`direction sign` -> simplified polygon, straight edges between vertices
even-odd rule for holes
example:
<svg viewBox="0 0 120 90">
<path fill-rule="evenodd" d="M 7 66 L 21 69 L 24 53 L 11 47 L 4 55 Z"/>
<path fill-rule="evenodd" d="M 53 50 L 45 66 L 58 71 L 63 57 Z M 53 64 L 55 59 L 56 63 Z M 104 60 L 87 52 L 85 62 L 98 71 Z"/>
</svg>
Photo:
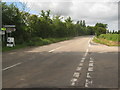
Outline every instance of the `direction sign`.
<svg viewBox="0 0 120 90">
<path fill-rule="evenodd" d="M 5 28 L 1 28 L 1 30 L 5 31 L 7 29 Z"/>
<path fill-rule="evenodd" d="M 2 25 L 5 27 L 9 27 L 14 28 L 16 26 L 14 25 Z"/>
</svg>

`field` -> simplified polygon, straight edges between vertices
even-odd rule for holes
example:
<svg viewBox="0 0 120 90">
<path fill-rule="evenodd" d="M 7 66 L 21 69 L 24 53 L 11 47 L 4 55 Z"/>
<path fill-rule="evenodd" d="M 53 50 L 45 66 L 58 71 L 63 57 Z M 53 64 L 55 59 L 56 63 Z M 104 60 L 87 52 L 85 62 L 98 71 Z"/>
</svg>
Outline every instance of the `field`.
<svg viewBox="0 0 120 90">
<path fill-rule="evenodd" d="M 120 46 L 120 39 L 119 34 L 101 34 L 101 35 L 96 38 L 96 36 L 93 40 L 94 42 L 107 45 L 110 46 Z"/>
</svg>

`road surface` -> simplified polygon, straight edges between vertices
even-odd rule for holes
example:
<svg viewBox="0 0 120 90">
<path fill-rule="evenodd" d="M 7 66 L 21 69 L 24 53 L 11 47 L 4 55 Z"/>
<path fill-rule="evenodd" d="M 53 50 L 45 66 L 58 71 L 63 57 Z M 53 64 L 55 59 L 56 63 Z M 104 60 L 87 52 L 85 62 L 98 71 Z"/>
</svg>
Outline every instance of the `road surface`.
<svg viewBox="0 0 120 90">
<path fill-rule="evenodd" d="M 71 40 L 64 41 L 48 45 L 38 47 L 28 48 L 17 50 L 6 52 L 3 53 L 3 67 L 2 71 L 3 75 L 3 88 L 31 88 L 50 87 L 55 88 L 53 87 L 62 88 L 66 87 L 71 88 L 77 87 L 80 88 L 118 88 L 118 47 L 109 47 L 104 45 L 98 44 L 96 44 L 91 41 L 93 37 L 94 36 L 80 36 L 82 37 L 77 37 Z"/>
</svg>

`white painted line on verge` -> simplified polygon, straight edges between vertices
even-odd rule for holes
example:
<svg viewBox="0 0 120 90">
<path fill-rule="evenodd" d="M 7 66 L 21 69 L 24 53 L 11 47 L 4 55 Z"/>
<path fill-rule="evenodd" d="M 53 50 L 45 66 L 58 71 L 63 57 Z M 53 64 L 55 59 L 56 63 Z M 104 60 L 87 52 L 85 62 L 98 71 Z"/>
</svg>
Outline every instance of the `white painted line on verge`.
<svg viewBox="0 0 120 90">
<path fill-rule="evenodd" d="M 73 78 L 74 77 L 78 78 L 80 75 L 80 73 L 76 72 L 73 74 Z"/>
<path fill-rule="evenodd" d="M 49 51 L 47 52 L 52 52 L 63 47 L 63 46 L 56 48 Z"/>
<path fill-rule="evenodd" d="M 1 70 L 3 70 L 3 71 L 7 70 L 11 68 L 19 65 L 23 63 L 18 63 L 16 64 L 15 64 L 11 66 L 7 67 Z"/>
<path fill-rule="evenodd" d="M 89 71 L 93 71 L 93 67 L 89 67 L 88 70 Z"/>
</svg>

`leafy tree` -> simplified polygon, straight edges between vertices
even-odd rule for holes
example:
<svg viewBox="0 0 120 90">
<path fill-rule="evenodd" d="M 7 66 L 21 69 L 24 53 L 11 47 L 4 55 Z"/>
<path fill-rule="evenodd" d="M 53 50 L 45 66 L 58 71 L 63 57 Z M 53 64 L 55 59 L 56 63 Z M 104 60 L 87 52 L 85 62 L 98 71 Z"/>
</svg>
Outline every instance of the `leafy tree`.
<svg viewBox="0 0 120 90">
<path fill-rule="evenodd" d="M 107 29 L 105 28 L 107 28 L 107 24 L 100 23 L 96 23 L 95 28 L 95 33 L 98 37 L 100 34 L 106 34 Z"/>
</svg>

